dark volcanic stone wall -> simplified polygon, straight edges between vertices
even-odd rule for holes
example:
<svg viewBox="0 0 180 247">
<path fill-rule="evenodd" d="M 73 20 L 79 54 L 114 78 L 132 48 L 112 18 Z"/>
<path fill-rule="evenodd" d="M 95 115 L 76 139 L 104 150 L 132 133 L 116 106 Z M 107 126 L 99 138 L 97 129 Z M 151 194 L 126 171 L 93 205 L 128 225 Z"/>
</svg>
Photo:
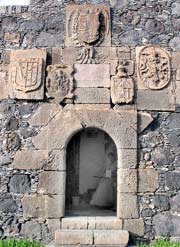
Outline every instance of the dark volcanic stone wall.
<svg viewBox="0 0 180 247">
<path fill-rule="evenodd" d="M 65 29 L 65 5 L 70 3 L 75 4 L 83 4 L 88 3 L 95 4 L 104 3 L 111 6 L 112 24 L 112 45 L 124 45 L 133 46 L 142 45 L 147 39 L 150 43 L 159 45 L 168 49 L 177 51 L 180 50 L 180 2 L 176 0 L 160 1 L 137 0 L 83 1 L 32 0 L 31 6 L 18 6 L 0 7 L 0 47 L 1 61 L 7 62 L 8 58 L 3 50 L 7 49 L 45 48 L 60 47 L 64 47 Z M 158 173 L 159 187 L 154 193 L 140 193 L 139 198 L 141 214 L 145 224 L 145 228 L 144 239 L 154 239 L 155 235 L 160 235 L 178 239 L 180 235 L 180 216 L 178 215 L 180 211 L 180 155 L 179 151 L 180 141 L 180 112 L 177 106 L 176 112 L 148 112 L 153 116 L 154 120 L 150 126 L 139 135 L 139 141 L 138 162 L 139 168 L 154 167 Z M 33 172 L 29 170 L 16 170 L 12 169 L 12 163 L 14 155 L 17 150 L 32 146 L 31 138 L 39 133 L 41 126 L 33 127 L 29 125 L 28 120 L 42 102 L 36 103 L 32 102 L 28 103 L 24 101 L 2 100 L 0 103 L 0 212 L 0 237 L 24 236 L 33 238 L 41 241 L 48 242 L 52 239 L 52 233 L 48 232 L 47 222 L 39 222 L 23 219 L 21 200 L 24 194 L 30 192 L 37 192 L 38 172 Z M 51 61 L 50 55 L 47 61 Z"/>
</svg>

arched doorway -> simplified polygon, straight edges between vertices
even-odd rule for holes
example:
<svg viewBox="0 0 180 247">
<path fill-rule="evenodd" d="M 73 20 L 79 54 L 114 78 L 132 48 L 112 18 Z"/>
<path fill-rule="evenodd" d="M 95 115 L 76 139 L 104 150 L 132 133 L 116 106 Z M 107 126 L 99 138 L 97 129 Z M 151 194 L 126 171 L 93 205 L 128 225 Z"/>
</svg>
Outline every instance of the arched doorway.
<svg viewBox="0 0 180 247">
<path fill-rule="evenodd" d="M 116 216 L 117 194 L 117 151 L 115 143 L 109 135 L 100 129 L 94 128 L 88 128 L 79 132 L 72 137 L 67 146 L 66 159 L 66 169 L 67 173 L 66 180 L 66 215 L 79 216 Z"/>
</svg>

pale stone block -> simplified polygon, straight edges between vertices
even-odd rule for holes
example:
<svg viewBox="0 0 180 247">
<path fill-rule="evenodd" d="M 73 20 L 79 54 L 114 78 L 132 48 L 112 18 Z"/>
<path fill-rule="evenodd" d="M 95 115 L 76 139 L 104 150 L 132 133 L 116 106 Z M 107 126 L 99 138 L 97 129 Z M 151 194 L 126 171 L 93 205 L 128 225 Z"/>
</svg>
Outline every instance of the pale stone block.
<svg viewBox="0 0 180 247">
<path fill-rule="evenodd" d="M 46 50 L 30 49 L 32 50 L 13 50 L 12 49 L 10 58 L 9 77 L 9 92 L 10 98 L 37 100 L 44 99 L 44 84 L 45 74 L 46 58 L 46 54 L 47 56 Z"/>
<path fill-rule="evenodd" d="M 177 69 L 176 74 L 176 80 L 179 81 L 180 81 L 180 69 Z"/>
<path fill-rule="evenodd" d="M 14 33 L 9 32 L 5 32 L 4 35 L 4 41 L 12 44 L 12 43 L 14 44 L 18 44 L 20 40 L 20 33 L 15 32 L 17 33 L 12 32 Z"/>
<path fill-rule="evenodd" d="M 122 230 L 122 220 L 115 217 L 96 217 L 95 220 L 96 221 L 96 225 L 95 229 L 98 230 Z"/>
<path fill-rule="evenodd" d="M 138 170 L 139 174 L 138 179 L 139 177 L 138 184 L 138 191 L 143 193 L 146 192 L 154 192 L 159 186 L 158 176 L 158 172 L 154 169 L 150 168 L 145 168 L 147 169 L 140 169 Z"/>
<path fill-rule="evenodd" d="M 131 235 L 132 234 L 136 236 L 141 236 L 141 238 L 144 234 L 144 223 L 142 219 L 130 219 L 126 220 L 125 218 L 124 222 L 123 229 L 128 231 Z"/>
<path fill-rule="evenodd" d="M 117 150 L 118 156 L 118 168 L 121 169 L 127 169 L 136 168 L 137 166 L 137 149 L 119 149 Z"/>
<path fill-rule="evenodd" d="M 64 245 L 92 245 L 93 243 L 93 231 L 91 230 L 62 230 L 62 229 L 55 232 L 55 244 Z"/>
<path fill-rule="evenodd" d="M 48 146 L 49 150 L 56 149 L 63 149 L 68 143 L 73 134 L 82 129 L 82 126 L 81 121 L 77 115 L 75 111 L 69 110 L 63 110 L 62 113 L 58 113 L 50 122 L 48 128 L 49 126 L 48 141 Z"/>
<path fill-rule="evenodd" d="M 46 218 L 60 219 L 60 218 L 64 217 L 65 211 L 65 195 L 49 195 L 51 196 L 46 196 L 45 203 Z"/>
<path fill-rule="evenodd" d="M 60 48 L 59 48 L 55 47 L 57 48 L 52 48 L 52 62 L 53 66 L 55 64 L 62 64 L 62 50 L 64 49 Z M 68 63 L 64 62 L 64 64 L 70 64 L 72 63 Z M 73 52 L 72 55 L 73 57 Z"/>
<path fill-rule="evenodd" d="M 109 117 L 108 117 L 103 129 L 109 134 L 114 141 L 118 149 L 136 149 L 137 147 L 137 133 L 136 128 L 137 130 L 137 124 L 134 123 L 137 122 L 137 112 L 132 111 L 128 113 L 127 111 L 118 112 L 113 110 L 109 113 Z"/>
<path fill-rule="evenodd" d="M 50 117 L 56 114 L 56 113 L 62 109 L 62 107 L 60 105 L 56 104 L 48 104 L 47 103 L 40 105 L 40 106 L 34 114 L 30 117 L 29 121 L 28 121 L 30 125 L 35 126 L 42 126 L 48 124 L 48 123 L 52 117 Z"/>
<path fill-rule="evenodd" d="M 13 161 L 14 168 L 19 169 L 28 169 L 37 170 L 42 169 L 44 165 L 46 165 L 48 157 L 48 151 L 46 150 L 20 150 L 22 151 L 17 151 L 14 158 L 14 163 Z"/>
<path fill-rule="evenodd" d="M 142 133 L 154 119 L 152 117 L 149 113 L 141 112 L 139 112 L 138 115 L 138 133 Z"/>
<path fill-rule="evenodd" d="M 118 178 L 117 191 L 120 193 L 137 193 L 137 170 L 135 169 L 118 169 L 117 174 L 118 174 Z"/>
<path fill-rule="evenodd" d="M 175 111 L 175 97 L 170 92 L 162 90 L 163 91 L 158 91 L 142 90 L 138 90 L 137 93 L 137 106 L 138 110 L 150 110 L 169 111 Z"/>
<path fill-rule="evenodd" d="M 46 150 L 48 149 L 48 126 L 46 126 L 42 128 L 41 129 L 37 136 L 32 137 L 32 142 L 36 149 L 43 150 L 43 149 Z"/>
<path fill-rule="evenodd" d="M 74 75 L 76 86 L 77 87 L 88 87 L 86 88 L 92 87 L 96 88 L 101 87 L 110 87 L 110 69 L 109 64 L 77 64 L 75 65 L 75 69 L 76 73 Z"/>
<path fill-rule="evenodd" d="M 44 170 L 53 171 L 65 171 L 66 169 L 66 150 L 64 149 L 62 150 L 53 150 L 49 151 L 48 156 L 48 161 L 46 166 L 44 166 Z"/>
<path fill-rule="evenodd" d="M 8 69 L 4 66 L 5 67 L 1 66 L 0 69 L 0 100 L 4 99 L 8 99 L 9 94 L 8 91 L 7 75 L 7 71 Z"/>
<path fill-rule="evenodd" d="M 180 81 L 176 81 L 176 87 L 175 91 L 176 95 L 176 104 L 180 104 Z"/>
<path fill-rule="evenodd" d="M 139 212 L 138 207 L 137 196 L 136 194 L 128 193 L 118 193 L 117 196 L 117 217 L 121 219 L 130 219 L 139 218 Z"/>
<path fill-rule="evenodd" d="M 75 103 L 82 104 L 110 104 L 110 90 L 106 88 L 77 88 L 75 91 Z"/>
<path fill-rule="evenodd" d="M 86 105 L 82 104 L 76 104 L 72 106 L 75 108 L 72 108 L 78 111 L 79 110 L 101 110 L 99 111 L 105 110 L 109 110 L 111 109 L 111 105 L 109 104 L 84 104 Z M 67 105 L 66 107 L 70 106 L 71 105 Z"/>
<path fill-rule="evenodd" d="M 36 194 L 28 195 L 26 194 L 22 199 L 23 215 L 24 219 L 35 218 L 39 218 L 39 220 L 43 221 L 45 218 L 45 196 Z"/>
<path fill-rule="evenodd" d="M 56 231 L 60 229 L 60 219 L 47 219 L 47 225 L 50 232 L 53 238 L 54 238 L 54 235 Z"/>
<path fill-rule="evenodd" d="M 172 56 L 171 63 L 173 69 L 179 69 L 180 56 L 180 52 L 172 52 Z"/>
<path fill-rule="evenodd" d="M 96 227 L 96 222 L 95 217 L 89 217 L 87 218 L 88 222 L 88 229 L 94 230 Z"/>
<path fill-rule="evenodd" d="M 66 172 L 62 171 L 45 171 L 41 173 L 40 172 L 39 178 L 38 191 L 39 193 L 48 194 L 52 194 L 65 195 L 65 186 L 66 176 Z"/>
<path fill-rule="evenodd" d="M 61 223 L 61 229 L 87 229 L 88 227 L 88 218 L 86 217 L 64 217 L 66 218 L 62 218 Z"/>
<path fill-rule="evenodd" d="M 123 230 L 95 230 L 94 233 L 94 244 L 97 245 L 107 245 L 112 246 L 112 245 L 127 246 L 127 244 L 129 240 L 129 233 L 127 231 Z"/>
</svg>

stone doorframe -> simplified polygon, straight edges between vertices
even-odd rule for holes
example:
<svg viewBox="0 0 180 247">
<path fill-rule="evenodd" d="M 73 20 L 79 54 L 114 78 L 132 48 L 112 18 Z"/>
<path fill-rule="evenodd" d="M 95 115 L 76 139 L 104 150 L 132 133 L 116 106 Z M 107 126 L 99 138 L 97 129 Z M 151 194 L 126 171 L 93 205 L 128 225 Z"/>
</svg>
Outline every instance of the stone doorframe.
<svg viewBox="0 0 180 247">
<path fill-rule="evenodd" d="M 29 121 L 31 125 L 37 124 L 40 115 L 44 122 L 44 126 L 42 126 L 38 135 L 32 138 L 35 150 L 22 151 L 16 155 L 14 164 L 17 166 L 24 165 L 18 162 L 18 156 L 27 161 L 29 154 L 29 160 L 36 159 L 36 170 L 39 170 L 39 180 L 36 194 L 26 194 L 22 200 L 23 208 L 23 214 L 24 218 L 37 218 L 42 220 L 59 219 L 65 217 L 65 200 L 66 178 L 66 148 L 71 138 L 78 132 L 85 128 L 97 128 L 107 133 L 113 140 L 116 146 L 118 155 L 117 168 L 117 218 L 122 219 L 139 219 L 139 211 L 137 199 L 137 111 L 132 108 L 127 110 L 122 107 L 116 106 L 112 109 L 108 106 L 102 105 L 95 106 L 89 105 L 68 105 L 63 108 L 53 104 L 44 104 L 32 117 Z M 28 207 L 30 202 L 33 207 Z M 43 113 L 46 112 L 46 118 Z"/>
</svg>

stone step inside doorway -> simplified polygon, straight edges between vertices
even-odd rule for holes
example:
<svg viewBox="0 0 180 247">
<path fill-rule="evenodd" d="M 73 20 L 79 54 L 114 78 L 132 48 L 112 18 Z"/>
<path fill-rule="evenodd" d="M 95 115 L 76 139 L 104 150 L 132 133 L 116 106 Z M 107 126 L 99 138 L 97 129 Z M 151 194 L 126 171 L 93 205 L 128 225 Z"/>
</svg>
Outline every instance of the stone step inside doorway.
<svg viewBox="0 0 180 247">
<path fill-rule="evenodd" d="M 55 232 L 55 246 L 63 246 L 63 247 L 67 245 L 70 246 L 108 246 L 114 246 L 123 247 L 127 246 L 129 239 L 129 235 L 128 231 L 124 230 L 95 230 L 75 229 L 60 229 Z"/>
</svg>

